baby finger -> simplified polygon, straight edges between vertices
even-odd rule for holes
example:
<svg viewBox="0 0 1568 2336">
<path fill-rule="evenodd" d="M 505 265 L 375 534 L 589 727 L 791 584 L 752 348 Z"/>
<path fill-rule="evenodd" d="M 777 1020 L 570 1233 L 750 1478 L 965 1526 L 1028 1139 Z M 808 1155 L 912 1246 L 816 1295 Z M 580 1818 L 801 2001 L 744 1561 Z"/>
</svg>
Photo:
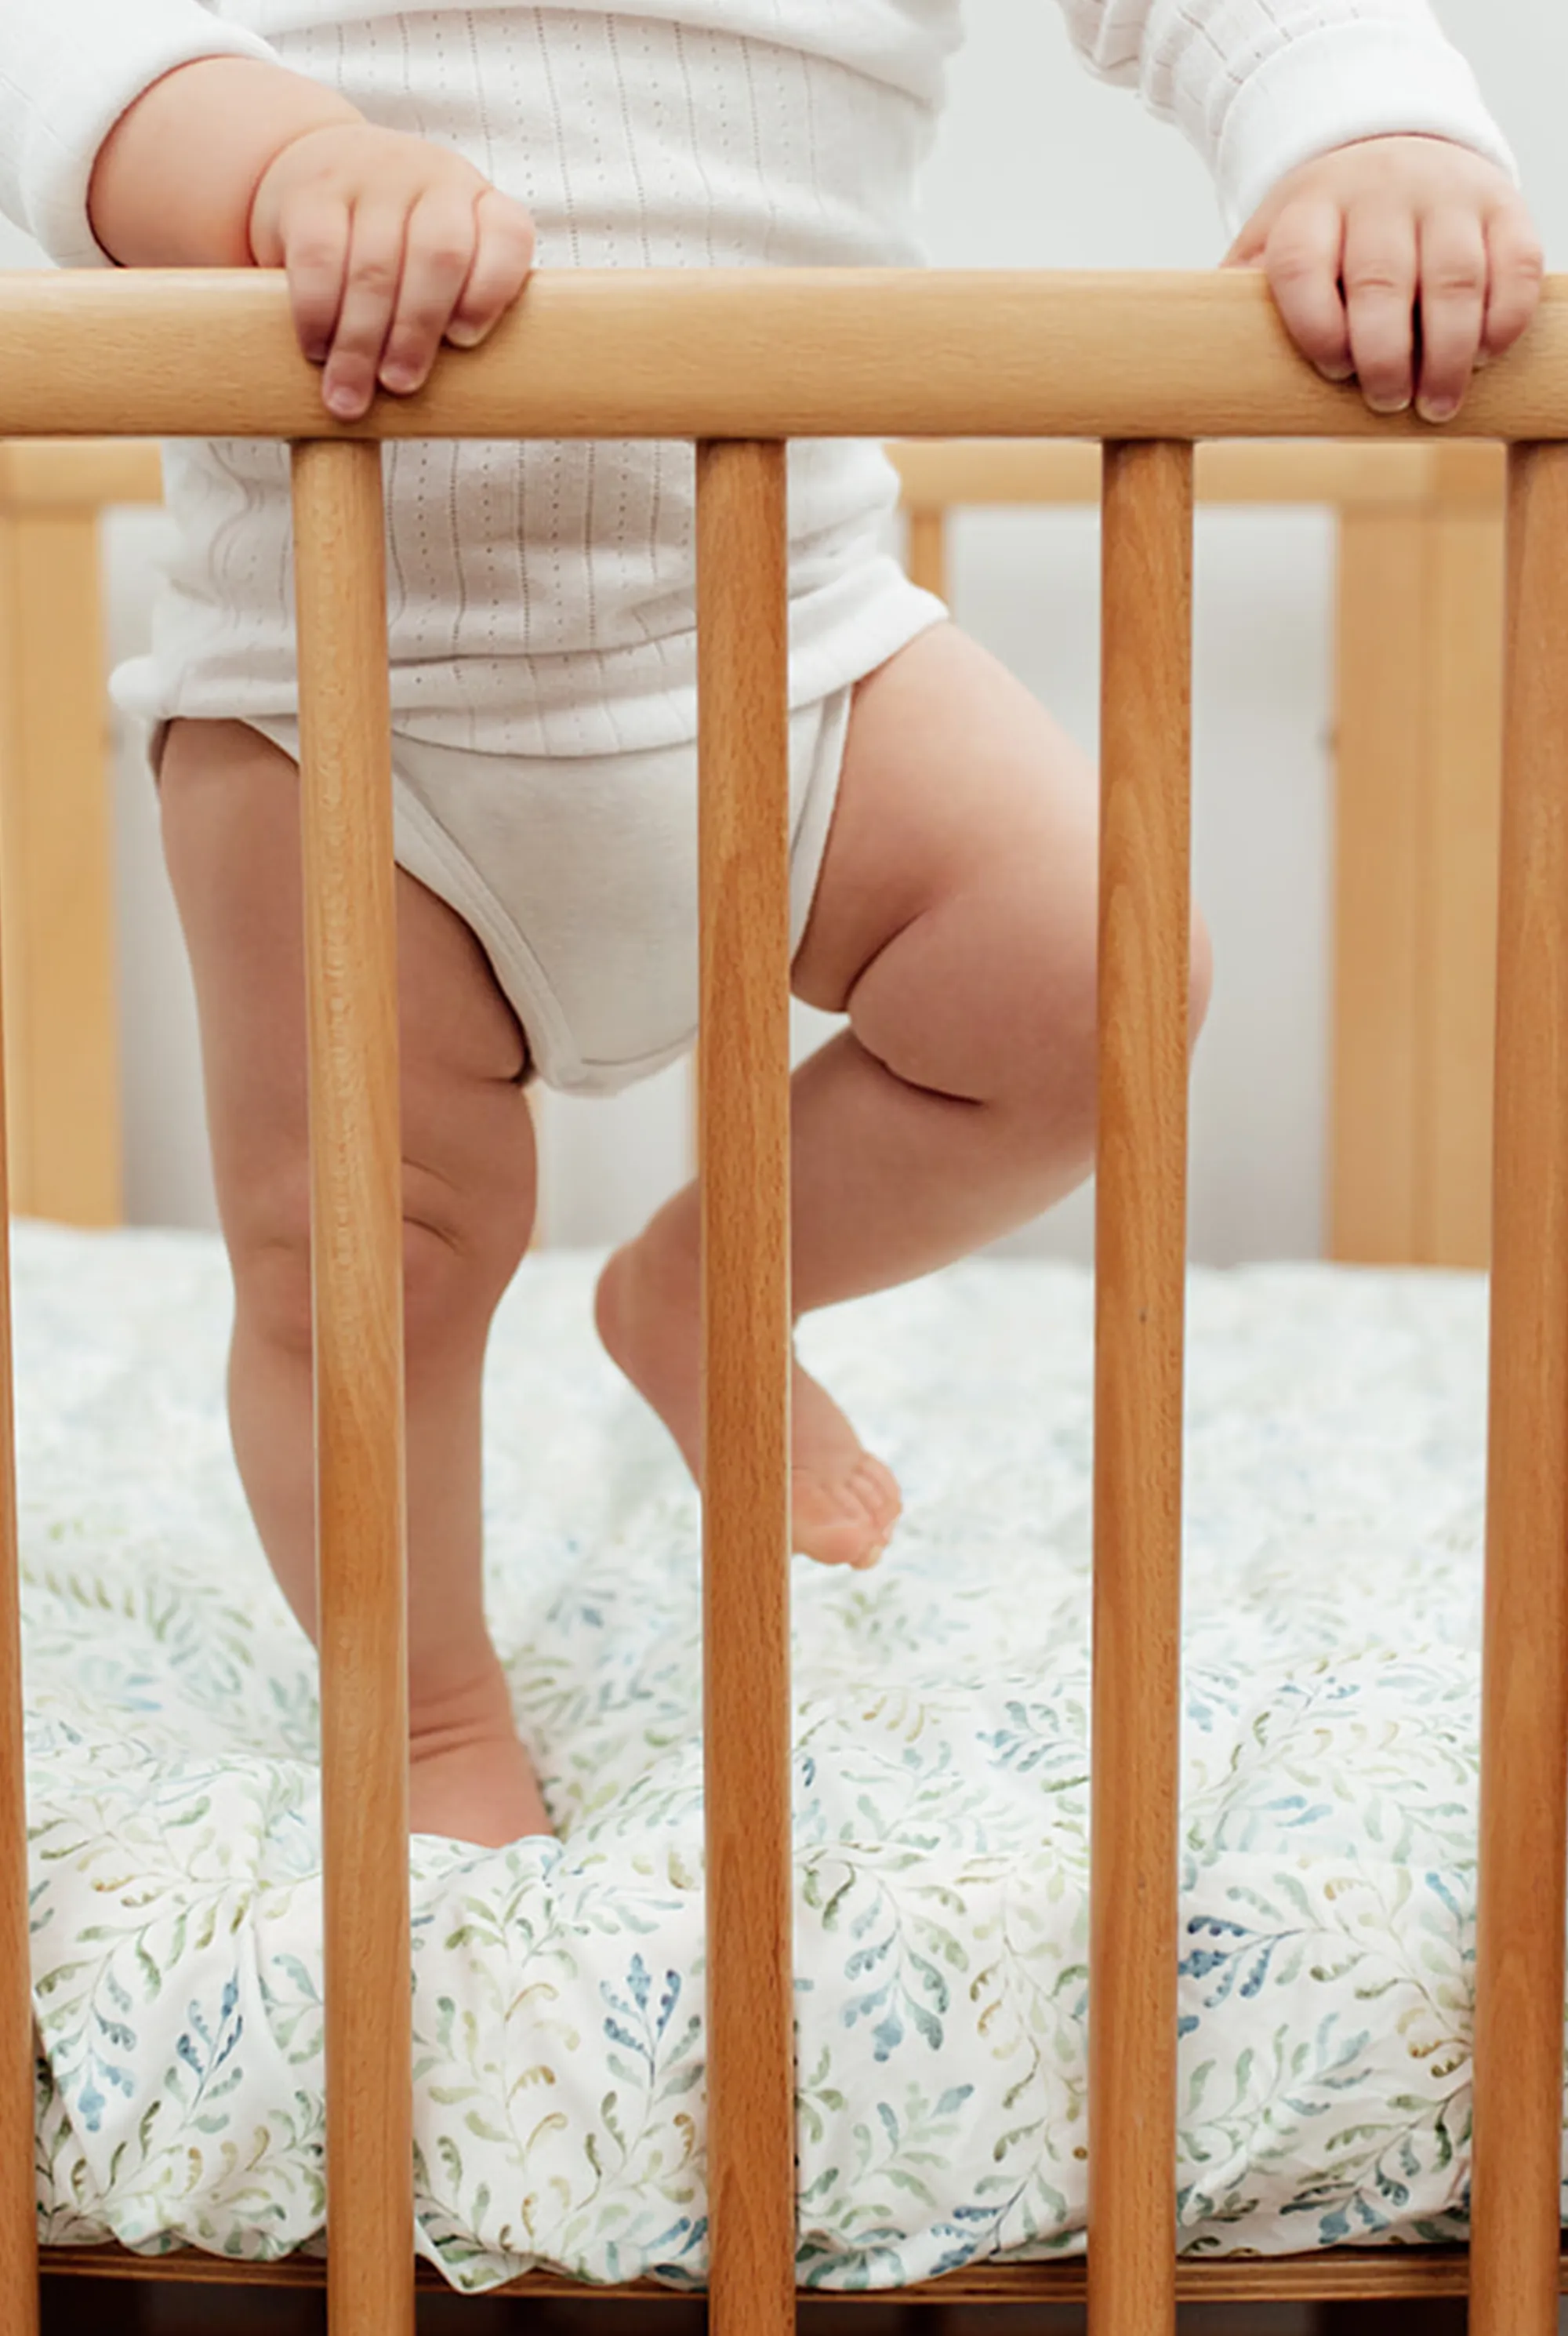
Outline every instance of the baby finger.
<svg viewBox="0 0 1568 2336">
<path fill-rule="evenodd" d="M 1357 206 L 1348 216 L 1343 271 L 1351 352 L 1366 403 L 1375 413 L 1390 414 L 1406 410 L 1411 402 L 1417 257 L 1415 216 L 1403 210 L 1384 216 L 1376 206 Z"/>
<path fill-rule="evenodd" d="M 420 386 L 428 375 L 443 332 L 471 271 L 476 238 L 473 200 L 466 192 L 448 190 L 423 195 L 409 216 L 396 309 L 381 362 L 379 380 L 390 390 L 405 394 Z"/>
<path fill-rule="evenodd" d="M 406 215 L 401 208 L 364 204 L 353 213 L 346 284 L 324 381 L 324 397 L 330 411 L 341 420 L 357 419 L 370 405 L 384 347 L 396 302 L 402 273 Z"/>
<path fill-rule="evenodd" d="M 493 188 L 485 190 L 475 208 L 477 239 L 472 264 L 447 328 L 446 336 L 456 346 L 475 346 L 521 294 L 533 263 L 536 234 L 531 219 L 523 208 Z"/>
<path fill-rule="evenodd" d="M 1422 351 L 1418 409 L 1424 419 L 1435 423 L 1446 422 L 1457 411 L 1469 382 L 1481 336 L 1487 279 L 1487 258 L 1480 221 L 1474 212 L 1454 208 L 1425 219 L 1420 233 L 1420 303 Z"/>
</svg>

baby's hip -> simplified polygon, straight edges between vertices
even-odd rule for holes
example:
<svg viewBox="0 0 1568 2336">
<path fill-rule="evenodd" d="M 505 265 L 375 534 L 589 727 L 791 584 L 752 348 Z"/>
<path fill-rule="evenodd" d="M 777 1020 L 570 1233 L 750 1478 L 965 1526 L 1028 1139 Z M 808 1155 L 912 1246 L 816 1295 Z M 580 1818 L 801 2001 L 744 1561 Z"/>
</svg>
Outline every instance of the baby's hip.
<svg viewBox="0 0 1568 2336">
<path fill-rule="evenodd" d="M 531 1066 L 544 1083 L 571 1092 L 614 1092 L 674 1060 L 692 1044 L 697 1016 L 697 770 L 695 741 L 612 754 L 540 756 L 497 754 L 433 745 L 394 732 L 390 749 L 396 861 L 461 918 L 477 939 L 526 1037 Z M 789 720 L 791 954 L 806 925 L 833 810 L 852 694 L 847 686 L 793 713 Z M 254 764 L 258 733 L 297 764 L 300 730 L 293 716 L 255 716 L 245 722 L 184 723 L 183 757 L 220 785 L 225 770 Z M 155 768 L 170 725 L 153 734 Z"/>
</svg>

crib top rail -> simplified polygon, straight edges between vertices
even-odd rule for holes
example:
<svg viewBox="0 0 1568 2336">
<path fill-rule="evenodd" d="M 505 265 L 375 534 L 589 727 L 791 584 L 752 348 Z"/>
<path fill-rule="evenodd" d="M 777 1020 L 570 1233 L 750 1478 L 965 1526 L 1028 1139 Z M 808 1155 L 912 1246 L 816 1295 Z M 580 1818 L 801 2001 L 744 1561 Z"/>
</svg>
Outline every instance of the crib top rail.
<svg viewBox="0 0 1568 2336">
<path fill-rule="evenodd" d="M 1417 418 L 1371 416 L 1354 389 L 1327 384 L 1294 353 L 1259 275 L 717 269 L 541 272 L 482 349 L 441 367 L 418 395 L 380 398 L 359 423 L 336 425 L 321 404 L 318 375 L 297 350 L 282 275 L 247 270 L 0 275 L 0 435 L 754 438 L 968 435 L 1150 439 L 1433 435 Z M 1539 316 L 1518 348 L 1479 376 L 1450 435 L 1511 440 L 1568 439 L 1568 277 L 1549 282 Z"/>
</svg>

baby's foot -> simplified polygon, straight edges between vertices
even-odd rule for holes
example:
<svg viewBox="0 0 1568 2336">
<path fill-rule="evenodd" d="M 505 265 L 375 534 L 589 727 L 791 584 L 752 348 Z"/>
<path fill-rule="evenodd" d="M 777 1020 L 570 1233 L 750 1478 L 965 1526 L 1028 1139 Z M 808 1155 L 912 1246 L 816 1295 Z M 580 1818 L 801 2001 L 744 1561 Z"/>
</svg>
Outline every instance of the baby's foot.
<svg viewBox="0 0 1568 2336">
<path fill-rule="evenodd" d="M 663 1420 L 700 1484 L 700 1296 L 696 1264 L 675 1254 L 648 1233 L 610 1256 L 596 1290 L 596 1322 L 608 1352 Z M 902 1505 L 897 1482 L 887 1466 L 864 1450 L 842 1411 L 797 1361 L 794 1366 L 792 1391 L 792 1546 L 822 1562 L 866 1567 L 874 1563 L 886 1545 Z"/>
<path fill-rule="evenodd" d="M 486 1847 L 502 1846 L 529 1835 L 554 1835 L 530 1758 L 515 1734 L 502 1681 L 499 1696 L 489 1680 L 481 1693 L 445 1699 L 438 1708 L 414 1708 L 410 1749 L 410 1824 L 412 1832 L 443 1835 Z"/>
</svg>

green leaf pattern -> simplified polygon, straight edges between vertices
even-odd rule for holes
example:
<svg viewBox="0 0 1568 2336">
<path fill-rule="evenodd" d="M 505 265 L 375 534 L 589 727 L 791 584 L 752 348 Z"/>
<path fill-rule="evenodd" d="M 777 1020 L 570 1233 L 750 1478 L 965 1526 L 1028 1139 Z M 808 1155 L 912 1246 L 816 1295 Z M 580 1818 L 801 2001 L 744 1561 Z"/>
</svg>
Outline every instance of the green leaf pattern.
<svg viewBox="0 0 1568 2336">
<path fill-rule="evenodd" d="M 1466 1277 L 1344 1273 L 1301 1266 L 1193 1278 L 1183 1830 L 1179 2209 L 1185 2244 L 1207 2253 L 1453 2237 L 1464 2230 L 1468 2150 L 1485 1323 L 1482 1288 Z M 806 1323 L 801 1347 L 902 1476 L 908 1512 L 891 1557 L 870 1577 L 796 1565 L 794 1583 L 796 1971 L 801 2280 L 827 2288 L 886 2287 L 1004 2252 L 1041 2255 L 1081 2245 L 1086 2176 L 1090 1290 L 1065 1268 L 980 1260 Z M 265 2256 L 318 2243 L 325 2209 L 315 1668 L 255 1545 L 229 1454 L 221 1397 L 229 1284 L 216 1243 L 193 1234 L 82 1235 L 22 1225 L 16 1250 L 41 2227 L 46 2238 Z M 592 1342 L 590 1259 L 531 1256 L 497 1322 L 487 1393 L 488 1588 L 494 1628 L 563 1838 L 487 1853 L 423 1836 L 412 1846 L 418 2243 L 456 2286 L 479 2291 L 541 2261 L 589 2279 L 700 2280 L 706 2268 L 698 1506 L 672 1448 Z"/>
</svg>

